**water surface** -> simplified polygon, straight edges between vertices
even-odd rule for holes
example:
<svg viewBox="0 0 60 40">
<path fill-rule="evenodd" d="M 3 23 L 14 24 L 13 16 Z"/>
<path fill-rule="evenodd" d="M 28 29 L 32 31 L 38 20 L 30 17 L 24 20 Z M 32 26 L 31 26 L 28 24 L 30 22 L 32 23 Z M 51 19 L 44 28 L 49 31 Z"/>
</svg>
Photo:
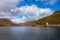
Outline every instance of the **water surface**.
<svg viewBox="0 0 60 40">
<path fill-rule="evenodd" d="M 0 40 L 60 40 L 60 27 L 0 27 Z"/>
</svg>

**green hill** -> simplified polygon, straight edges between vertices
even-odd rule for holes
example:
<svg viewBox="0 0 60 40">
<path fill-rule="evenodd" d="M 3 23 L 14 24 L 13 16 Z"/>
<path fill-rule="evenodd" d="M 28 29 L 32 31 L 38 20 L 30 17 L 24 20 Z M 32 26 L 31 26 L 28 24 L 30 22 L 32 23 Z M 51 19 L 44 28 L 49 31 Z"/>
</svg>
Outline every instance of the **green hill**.
<svg viewBox="0 0 60 40">
<path fill-rule="evenodd" d="M 36 22 L 36 25 L 45 25 L 48 21 L 49 24 L 54 25 L 60 24 L 60 10 L 53 13 L 53 14 L 47 17 L 40 19 L 34 22 Z"/>
</svg>

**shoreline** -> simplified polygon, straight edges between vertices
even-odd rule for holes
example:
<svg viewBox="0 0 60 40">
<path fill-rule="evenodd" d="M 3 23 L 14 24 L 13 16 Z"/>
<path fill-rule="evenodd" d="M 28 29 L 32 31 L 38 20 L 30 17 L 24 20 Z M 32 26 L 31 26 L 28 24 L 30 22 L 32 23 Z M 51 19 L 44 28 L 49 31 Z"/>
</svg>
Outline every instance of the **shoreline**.
<svg viewBox="0 0 60 40">
<path fill-rule="evenodd" d="M 38 25 L 30 26 L 26 25 L 28 26 L 18 26 L 21 27 L 60 27 L 60 25 Z M 1 27 L 19 27 L 17 26 L 0 26 Z"/>
</svg>

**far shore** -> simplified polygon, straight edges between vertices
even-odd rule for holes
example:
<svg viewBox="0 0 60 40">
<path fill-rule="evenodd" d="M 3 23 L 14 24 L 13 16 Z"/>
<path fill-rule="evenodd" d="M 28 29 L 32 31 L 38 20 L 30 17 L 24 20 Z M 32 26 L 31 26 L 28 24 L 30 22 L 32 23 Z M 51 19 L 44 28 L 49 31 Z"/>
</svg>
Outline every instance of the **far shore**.
<svg viewBox="0 0 60 40">
<path fill-rule="evenodd" d="M 60 27 L 60 25 L 33 25 L 35 26 L 26 25 L 27 28 L 28 27 Z M 25 26 L 0 26 L 1 27 L 25 27 Z"/>
<path fill-rule="evenodd" d="M 60 25 L 38 25 L 36 26 L 47 27 L 60 27 Z"/>
</svg>

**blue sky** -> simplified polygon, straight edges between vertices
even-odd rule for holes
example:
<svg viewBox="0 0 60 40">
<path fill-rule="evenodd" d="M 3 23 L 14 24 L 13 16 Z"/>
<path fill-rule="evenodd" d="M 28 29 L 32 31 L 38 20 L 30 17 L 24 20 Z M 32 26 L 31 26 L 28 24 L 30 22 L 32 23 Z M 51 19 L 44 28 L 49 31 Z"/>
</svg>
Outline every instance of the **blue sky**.
<svg viewBox="0 0 60 40">
<path fill-rule="evenodd" d="M 32 21 L 40 19 L 44 17 L 52 15 L 54 11 L 60 10 L 60 0 L 0 0 L 0 18 L 5 18 L 9 19 L 13 22 L 18 24 L 19 23 L 23 23 L 28 21 Z"/>
<path fill-rule="evenodd" d="M 58 1 L 55 0 L 53 1 L 57 3 L 50 4 L 52 3 L 44 4 L 44 2 L 40 2 L 40 0 L 36 1 L 37 0 L 25 0 L 21 2 L 18 3 L 20 4 L 17 4 L 17 7 L 28 5 L 30 6 L 34 4 L 38 6 L 40 8 L 50 8 L 55 11 L 60 10 L 60 0 L 56 0 Z M 46 1 L 48 2 L 49 0 Z"/>
</svg>

